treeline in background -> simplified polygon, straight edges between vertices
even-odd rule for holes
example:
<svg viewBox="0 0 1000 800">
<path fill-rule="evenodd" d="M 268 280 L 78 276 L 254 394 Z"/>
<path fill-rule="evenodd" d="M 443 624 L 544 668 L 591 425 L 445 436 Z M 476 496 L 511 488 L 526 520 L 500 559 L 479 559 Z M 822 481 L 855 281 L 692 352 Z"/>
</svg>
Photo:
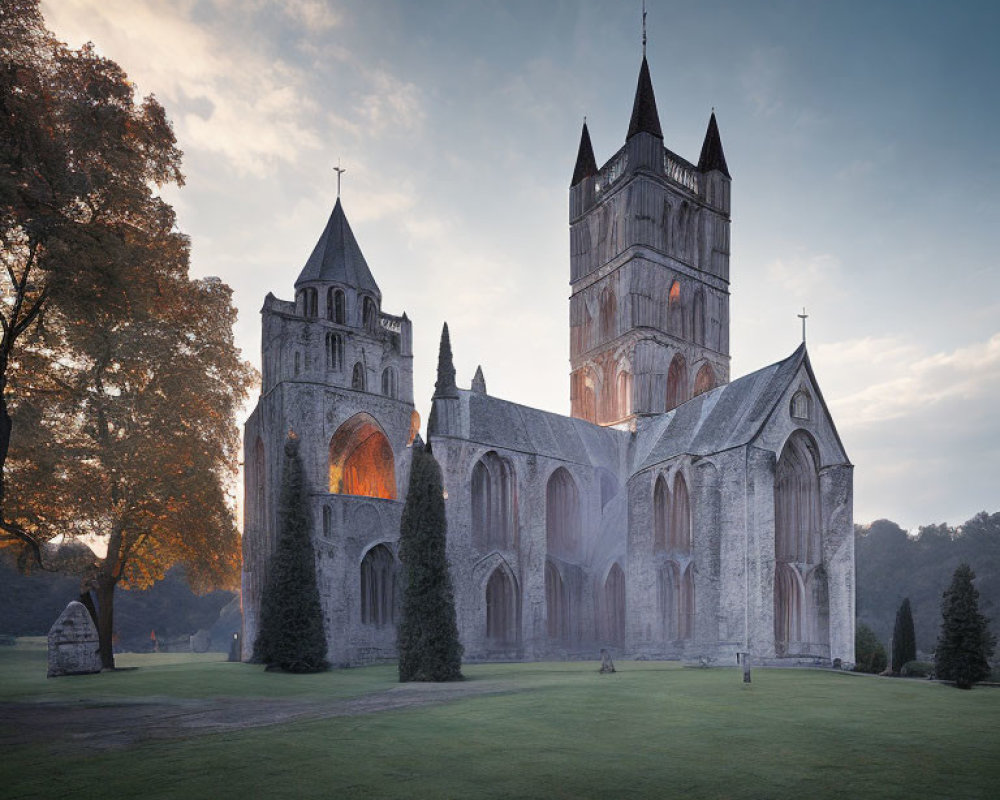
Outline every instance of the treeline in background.
<svg viewBox="0 0 1000 800">
<path fill-rule="evenodd" d="M 857 621 L 871 628 L 887 648 L 892 634 L 896 613 L 903 599 L 908 597 L 911 605 L 918 653 L 928 655 L 933 652 L 940 631 L 942 594 L 949 585 L 955 570 L 961 563 L 968 563 L 976 575 L 975 586 L 979 593 L 979 611 L 990 619 L 990 630 L 1000 635 L 1000 514 L 982 512 L 958 527 L 941 524 L 921 526 L 913 537 L 893 521 L 882 519 L 869 524 L 855 526 L 857 597 Z"/>
</svg>

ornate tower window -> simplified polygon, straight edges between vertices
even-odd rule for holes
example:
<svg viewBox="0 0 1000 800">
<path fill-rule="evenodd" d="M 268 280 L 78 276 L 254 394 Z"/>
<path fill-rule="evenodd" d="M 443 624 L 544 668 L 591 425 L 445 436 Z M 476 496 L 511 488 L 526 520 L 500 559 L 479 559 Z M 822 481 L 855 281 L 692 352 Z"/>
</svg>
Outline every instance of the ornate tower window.
<svg viewBox="0 0 1000 800">
<path fill-rule="evenodd" d="M 331 320 L 339 324 L 344 324 L 346 316 L 345 309 L 345 295 L 343 290 L 331 287 L 328 291 L 327 296 L 327 319 Z"/>
<path fill-rule="evenodd" d="M 326 336 L 326 346 L 327 368 L 334 371 L 341 371 L 343 368 L 344 355 L 343 340 L 340 334 L 328 332 Z"/>
<path fill-rule="evenodd" d="M 685 359 L 678 353 L 673 358 L 668 369 L 667 384 L 666 411 L 673 409 L 687 400 L 687 368 Z"/>
<path fill-rule="evenodd" d="M 375 301 L 369 297 L 365 297 L 363 303 L 362 325 L 367 331 L 375 332 L 378 320 L 378 310 Z"/>
<path fill-rule="evenodd" d="M 364 412 L 355 415 L 341 425 L 331 439 L 329 447 L 329 493 L 364 496 L 388 499 L 396 499 L 395 461 L 392 448 L 385 434 L 374 418 Z"/>
</svg>

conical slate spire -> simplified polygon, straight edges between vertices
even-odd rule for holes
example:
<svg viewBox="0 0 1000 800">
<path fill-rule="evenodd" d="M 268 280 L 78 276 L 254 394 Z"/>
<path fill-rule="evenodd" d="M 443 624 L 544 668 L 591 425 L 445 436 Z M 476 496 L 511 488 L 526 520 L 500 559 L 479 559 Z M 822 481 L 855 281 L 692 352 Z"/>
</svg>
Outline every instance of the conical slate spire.
<svg viewBox="0 0 1000 800">
<path fill-rule="evenodd" d="M 644 55 L 641 65 L 634 102 L 633 109 L 626 140 L 630 139 L 636 134 L 644 132 L 663 139 L 647 60 Z"/>
<path fill-rule="evenodd" d="M 295 282 L 296 287 L 305 282 L 316 281 L 337 283 L 369 293 L 381 300 L 381 292 L 374 279 L 347 220 L 339 196 L 328 222 L 305 266 Z"/>
<path fill-rule="evenodd" d="M 472 381 L 471 388 L 472 391 L 480 394 L 487 394 L 486 384 L 481 365 L 477 367 L 477 369 Z"/>
<path fill-rule="evenodd" d="M 702 172 L 717 170 L 727 177 L 731 178 L 728 170 L 714 110 L 710 117 L 698 164 L 698 170 Z"/>
<path fill-rule="evenodd" d="M 437 373 L 437 380 L 435 386 L 435 391 L 432 399 L 443 398 L 457 398 L 456 372 L 454 367 L 448 326 L 446 321 L 443 327 L 440 343 Z"/>
<path fill-rule="evenodd" d="M 576 163 L 571 183 L 571 187 L 577 185 L 580 181 L 597 173 L 597 165 L 586 121 L 584 121 Z"/>
</svg>

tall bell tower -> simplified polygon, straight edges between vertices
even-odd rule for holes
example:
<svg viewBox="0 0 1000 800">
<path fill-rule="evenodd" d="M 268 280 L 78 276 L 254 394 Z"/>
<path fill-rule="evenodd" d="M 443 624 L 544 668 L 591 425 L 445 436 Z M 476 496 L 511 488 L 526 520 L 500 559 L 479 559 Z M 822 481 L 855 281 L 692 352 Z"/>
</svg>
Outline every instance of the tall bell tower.
<svg viewBox="0 0 1000 800">
<path fill-rule="evenodd" d="M 644 53 L 625 144 L 599 169 L 585 121 L 570 190 L 570 279 L 571 415 L 604 425 L 628 424 L 638 416 L 666 412 L 696 395 L 729 381 L 729 314 L 730 178 L 713 110 L 697 166 L 665 148 L 648 63 Z"/>
</svg>

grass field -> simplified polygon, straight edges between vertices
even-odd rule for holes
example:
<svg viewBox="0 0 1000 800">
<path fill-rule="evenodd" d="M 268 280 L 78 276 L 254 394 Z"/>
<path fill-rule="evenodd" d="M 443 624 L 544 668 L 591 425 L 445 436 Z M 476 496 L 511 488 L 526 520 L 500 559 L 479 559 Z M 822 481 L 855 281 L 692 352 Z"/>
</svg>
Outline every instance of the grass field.
<svg viewBox="0 0 1000 800">
<path fill-rule="evenodd" d="M 98 750 L 47 741 L 10 744 L 19 737 L 0 705 L 0 797 L 149 798 L 397 797 L 402 798 L 582 797 L 773 798 L 994 798 L 1000 795 L 1000 689 L 963 691 L 932 683 L 803 670 L 755 670 L 752 685 L 742 685 L 737 669 L 685 669 L 676 664 L 622 661 L 617 674 L 601 677 L 591 663 L 467 665 L 468 689 L 479 684 L 493 692 L 415 709 L 326 718 Z M 0 702 L 37 703 L 40 709 L 68 704 L 79 714 L 149 698 L 188 705 L 204 698 L 276 698 L 321 703 L 394 691 L 395 668 L 377 667 L 303 676 L 266 673 L 259 667 L 221 662 L 221 656 L 126 655 L 119 663 L 139 670 L 45 680 L 45 651 L 0 647 Z"/>
</svg>

